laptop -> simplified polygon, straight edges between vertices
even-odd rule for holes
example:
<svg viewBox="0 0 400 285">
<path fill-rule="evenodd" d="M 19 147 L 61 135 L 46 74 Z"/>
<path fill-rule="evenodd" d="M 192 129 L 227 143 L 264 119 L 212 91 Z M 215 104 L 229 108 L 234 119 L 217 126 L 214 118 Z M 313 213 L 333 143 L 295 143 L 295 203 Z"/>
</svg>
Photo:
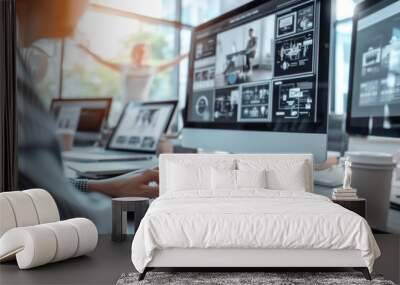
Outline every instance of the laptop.
<svg viewBox="0 0 400 285">
<path fill-rule="evenodd" d="M 72 98 L 52 99 L 50 111 L 56 121 L 56 125 L 59 130 L 71 130 L 75 132 L 74 140 L 74 144 L 85 145 L 92 144 L 100 138 L 100 134 L 103 123 L 107 121 L 112 102 L 111 96 L 106 98 Z"/>
<path fill-rule="evenodd" d="M 162 134 L 167 131 L 174 115 L 177 104 L 176 100 L 172 101 L 150 102 L 136 103 L 138 102 L 131 102 L 126 105 L 112 134 L 107 144 L 106 148 L 75 148 L 71 151 L 63 152 L 63 157 L 65 161 L 84 162 L 130 161 L 141 160 L 152 160 L 156 155 L 157 145 Z"/>
</svg>

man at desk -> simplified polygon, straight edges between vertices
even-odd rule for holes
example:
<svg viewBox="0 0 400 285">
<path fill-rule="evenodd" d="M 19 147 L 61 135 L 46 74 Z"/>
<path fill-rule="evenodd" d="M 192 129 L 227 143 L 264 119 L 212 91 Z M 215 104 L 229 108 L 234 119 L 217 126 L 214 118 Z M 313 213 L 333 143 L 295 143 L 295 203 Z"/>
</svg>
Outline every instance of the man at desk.
<svg viewBox="0 0 400 285">
<path fill-rule="evenodd" d="M 95 223 L 100 233 L 110 232 L 111 226 L 111 201 L 109 197 L 138 196 L 154 198 L 158 196 L 158 186 L 149 186 L 149 182 L 158 182 L 158 171 L 147 171 L 137 174 L 128 174 L 110 179 L 93 181 L 87 180 L 74 180 L 69 182 L 64 175 L 60 150 L 55 134 L 55 127 L 35 92 L 34 87 L 26 61 L 23 57 L 24 49 L 17 50 L 17 104 L 18 136 L 18 180 L 20 189 L 35 188 L 43 188 L 50 192 L 55 199 L 63 218 L 78 217 L 87 217 Z M 39 0 L 35 1 L 27 0 L 16 0 L 17 10 L 20 47 L 27 48 L 35 41 L 42 38 L 59 38 L 71 35 L 79 18 L 84 11 L 88 0 L 78 0 L 74 1 L 66 0 Z"/>
<path fill-rule="evenodd" d="M 254 34 L 254 29 L 252 28 L 251 27 L 248 31 L 248 36 L 249 36 L 246 47 L 245 51 L 246 61 L 246 65 L 247 71 L 251 73 L 253 70 L 253 61 L 255 57 L 256 53 L 257 45 L 257 38 Z"/>
</svg>

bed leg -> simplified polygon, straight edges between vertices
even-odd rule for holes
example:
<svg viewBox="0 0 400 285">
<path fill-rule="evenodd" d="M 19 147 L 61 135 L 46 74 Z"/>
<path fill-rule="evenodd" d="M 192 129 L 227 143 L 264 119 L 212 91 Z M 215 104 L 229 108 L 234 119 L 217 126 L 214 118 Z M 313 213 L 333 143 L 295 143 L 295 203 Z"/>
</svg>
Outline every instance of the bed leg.
<svg viewBox="0 0 400 285">
<path fill-rule="evenodd" d="M 368 269 L 369 268 L 364 267 L 362 270 L 362 272 L 366 280 L 372 280 L 370 273 Z"/>
<path fill-rule="evenodd" d="M 366 280 L 372 280 L 371 276 L 367 267 L 358 267 L 353 269 L 356 269 L 354 270 L 360 271 L 362 272 Z"/>
<path fill-rule="evenodd" d="M 143 272 L 139 274 L 138 281 L 142 281 L 145 277 L 148 270 L 146 267 Z"/>
</svg>

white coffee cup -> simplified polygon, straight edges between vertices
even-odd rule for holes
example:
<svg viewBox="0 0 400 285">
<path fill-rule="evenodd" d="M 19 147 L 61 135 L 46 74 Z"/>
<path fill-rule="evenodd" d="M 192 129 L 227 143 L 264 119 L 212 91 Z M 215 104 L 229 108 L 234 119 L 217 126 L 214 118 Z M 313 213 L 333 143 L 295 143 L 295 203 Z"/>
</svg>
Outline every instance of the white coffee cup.
<svg viewBox="0 0 400 285">
<path fill-rule="evenodd" d="M 66 129 L 59 129 L 56 131 L 56 135 L 60 146 L 63 152 L 64 151 L 68 151 L 72 149 L 73 148 L 75 132 L 74 130 Z"/>
</svg>

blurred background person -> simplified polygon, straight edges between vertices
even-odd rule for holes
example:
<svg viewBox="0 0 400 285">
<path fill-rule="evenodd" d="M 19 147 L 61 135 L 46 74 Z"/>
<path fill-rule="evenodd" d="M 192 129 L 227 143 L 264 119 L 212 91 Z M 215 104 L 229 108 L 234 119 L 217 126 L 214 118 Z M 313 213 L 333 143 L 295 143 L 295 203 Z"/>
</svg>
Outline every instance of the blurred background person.
<svg viewBox="0 0 400 285">
<path fill-rule="evenodd" d="M 117 63 L 107 60 L 98 55 L 82 44 L 77 46 L 93 58 L 97 62 L 121 74 L 122 75 L 123 93 L 123 99 L 124 103 L 131 101 L 145 101 L 149 99 L 149 92 L 155 76 L 160 73 L 176 65 L 187 56 L 187 54 L 181 55 L 172 60 L 160 65 L 152 65 L 148 63 L 151 53 L 151 46 L 144 43 L 140 43 L 133 46 L 130 55 L 131 62 L 126 64 Z"/>
<path fill-rule="evenodd" d="M 87 0 L 16 0 L 19 35 L 17 55 L 17 110 L 18 132 L 18 179 L 19 189 L 42 188 L 50 192 L 56 202 L 61 214 L 62 218 L 83 217 L 91 219 L 96 225 L 100 233 L 111 233 L 111 197 L 131 196 L 148 197 L 158 197 L 158 186 L 150 186 L 150 182 L 158 182 L 158 171 L 150 170 L 137 173 L 132 173 L 109 179 L 95 180 L 67 179 L 64 174 L 63 164 L 59 145 L 55 132 L 56 127 L 51 117 L 40 100 L 32 80 L 31 71 L 35 66 L 29 66 L 24 56 L 25 52 L 35 41 L 46 38 L 62 38 L 72 35 L 78 20 L 84 12 L 88 2 Z"/>
</svg>

